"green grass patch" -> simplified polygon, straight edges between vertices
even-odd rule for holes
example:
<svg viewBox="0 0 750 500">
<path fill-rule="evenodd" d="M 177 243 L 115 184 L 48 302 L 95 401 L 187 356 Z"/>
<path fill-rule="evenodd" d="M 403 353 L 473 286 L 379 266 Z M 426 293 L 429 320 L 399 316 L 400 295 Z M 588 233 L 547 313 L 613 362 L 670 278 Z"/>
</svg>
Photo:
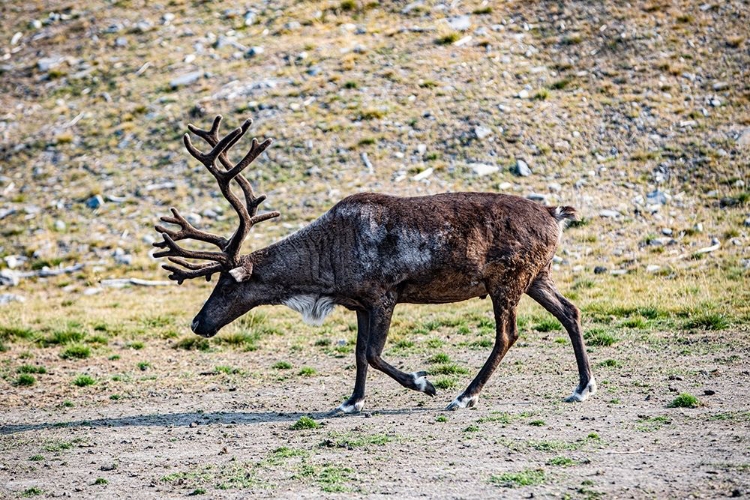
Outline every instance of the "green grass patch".
<svg viewBox="0 0 750 500">
<path fill-rule="evenodd" d="M 559 321 L 553 318 L 545 318 L 534 324 L 532 328 L 537 331 L 542 332 L 546 332 L 557 331 L 562 330 L 562 326 Z"/>
<path fill-rule="evenodd" d="M 278 370 L 287 370 L 292 368 L 293 366 L 290 362 L 284 361 L 280 361 L 271 366 L 273 367 L 271 368 Z"/>
<path fill-rule="evenodd" d="M 83 342 L 86 336 L 85 332 L 75 329 L 66 329 L 64 330 L 59 330 L 55 331 L 49 336 L 40 338 L 40 343 L 45 347 L 56 345 L 61 345 L 73 343 L 78 343 Z"/>
<path fill-rule="evenodd" d="M 106 479 L 100 477 L 96 479 L 93 484 L 96 485 L 105 485 L 109 483 L 110 482 Z"/>
<path fill-rule="evenodd" d="M 196 336 L 187 336 L 189 337 L 184 337 L 176 342 L 174 346 L 177 349 L 191 350 L 208 351 L 210 348 L 210 344 L 208 339 Z"/>
<path fill-rule="evenodd" d="M 259 347 L 257 344 L 260 338 L 260 334 L 257 330 L 251 333 L 245 332 L 232 333 L 215 338 L 217 343 L 227 345 L 236 349 L 241 349 L 245 351 L 256 351 Z"/>
<path fill-rule="evenodd" d="M 688 319 L 684 324 L 684 328 L 692 330 L 708 330 L 713 331 L 726 329 L 731 325 L 726 315 L 718 313 L 702 313 Z"/>
<path fill-rule="evenodd" d="M 438 353 L 428 358 L 427 362 L 433 364 L 441 364 L 450 363 L 451 361 L 449 355 L 444 353 Z"/>
<path fill-rule="evenodd" d="M 22 365 L 16 369 L 17 373 L 36 374 L 44 374 L 48 372 L 44 366 L 27 365 Z"/>
<path fill-rule="evenodd" d="M 74 344 L 67 347 L 60 355 L 61 358 L 66 360 L 77 359 L 86 359 L 90 357 L 91 353 L 91 349 L 89 346 L 82 344 Z"/>
<path fill-rule="evenodd" d="M 307 416 L 301 416 L 291 427 L 292 430 L 297 430 L 314 429 L 319 427 L 319 424 L 312 419 L 311 417 Z"/>
<path fill-rule="evenodd" d="M 375 445 L 382 446 L 394 440 L 394 437 L 383 433 L 378 434 L 366 435 L 358 433 L 350 433 L 346 432 L 342 433 L 334 432 L 329 434 L 329 437 L 320 443 L 320 447 L 342 448 L 351 449 Z"/>
<path fill-rule="evenodd" d="M 449 45 L 454 43 L 461 38 L 460 34 L 456 32 L 451 32 L 436 39 L 435 42 L 439 45 Z"/>
<path fill-rule="evenodd" d="M 555 457 L 547 461 L 547 465 L 559 466 L 566 467 L 571 466 L 577 464 L 574 460 L 567 457 L 559 456 L 560 457 Z"/>
<path fill-rule="evenodd" d="M 529 422 L 529 425 L 539 427 L 541 427 L 546 425 L 545 421 L 541 420 L 533 420 Z"/>
<path fill-rule="evenodd" d="M 317 372 L 314 368 L 310 367 L 302 367 L 298 373 L 298 375 L 307 377 L 316 375 L 318 373 Z"/>
<path fill-rule="evenodd" d="M 599 363 L 598 366 L 603 367 L 620 367 L 621 363 L 618 361 L 614 359 L 606 359 Z"/>
<path fill-rule="evenodd" d="M 29 387 L 35 385 L 36 381 L 35 377 L 31 374 L 23 373 L 18 376 L 15 382 L 17 386 L 25 387 Z"/>
<path fill-rule="evenodd" d="M 688 393 L 680 393 L 668 406 L 671 408 L 696 408 L 702 405 L 698 399 L 698 398 Z"/>
<path fill-rule="evenodd" d="M 595 346 L 610 346 L 616 343 L 618 340 L 612 333 L 605 329 L 601 328 L 591 328 L 585 333 L 584 337 L 588 345 Z"/>
<path fill-rule="evenodd" d="M 217 365 L 214 370 L 218 373 L 222 373 L 228 375 L 233 375 L 240 374 L 242 371 L 238 368 L 225 365 Z"/>
<path fill-rule="evenodd" d="M 16 339 L 28 339 L 32 338 L 35 334 L 34 330 L 27 328 L 23 327 L 5 326 L 0 326 L 0 340 L 12 341 Z"/>
<path fill-rule="evenodd" d="M 464 375 L 469 373 L 469 370 L 466 368 L 458 365 L 454 363 L 446 363 L 444 364 L 438 365 L 430 368 L 428 372 L 431 375 Z"/>
<path fill-rule="evenodd" d="M 152 367 L 151 363 L 147 362 L 138 362 L 136 366 L 142 371 L 145 371 Z"/>
<path fill-rule="evenodd" d="M 545 479 L 545 474 L 543 470 L 534 470 L 529 469 L 519 472 L 510 472 L 491 476 L 490 481 L 492 483 L 504 487 L 512 488 L 542 484 Z"/>
<path fill-rule="evenodd" d="M 34 455 L 29 458 L 29 461 L 44 461 L 45 459 L 43 455 L 37 454 L 38 455 Z"/>
<path fill-rule="evenodd" d="M 438 389 L 446 390 L 455 388 L 458 382 L 452 377 L 440 377 L 433 382 L 434 387 Z"/>
<path fill-rule="evenodd" d="M 73 384 L 79 387 L 84 387 L 93 385 L 97 383 L 95 379 L 90 376 L 86 375 L 80 375 L 73 380 Z"/>
<path fill-rule="evenodd" d="M 37 496 L 43 494 L 43 490 L 37 487 L 31 487 L 24 490 L 24 491 L 21 496 L 24 497 L 30 497 Z"/>
</svg>

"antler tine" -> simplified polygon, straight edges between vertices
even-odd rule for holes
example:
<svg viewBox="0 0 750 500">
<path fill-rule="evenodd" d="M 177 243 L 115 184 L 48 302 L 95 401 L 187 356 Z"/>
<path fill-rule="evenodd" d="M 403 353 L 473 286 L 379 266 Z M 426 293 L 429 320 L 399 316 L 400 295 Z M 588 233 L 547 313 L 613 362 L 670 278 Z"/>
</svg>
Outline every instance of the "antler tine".
<svg viewBox="0 0 750 500">
<path fill-rule="evenodd" d="M 169 248 L 160 252 L 156 252 L 152 255 L 157 258 L 164 257 L 180 257 L 192 259 L 209 260 L 223 264 L 227 264 L 229 259 L 227 254 L 223 252 L 212 252 L 192 250 L 188 250 L 178 246 L 168 233 L 161 232 L 164 241 L 154 243 L 153 246 L 160 248 Z"/>
<path fill-rule="evenodd" d="M 188 133 L 183 136 L 183 141 L 190 154 L 202 163 L 217 180 L 226 181 L 231 180 L 231 177 L 216 168 L 215 163 L 218 156 L 227 150 L 230 144 L 234 144 L 243 133 L 242 128 L 237 128 L 231 132 L 217 143 L 209 153 L 203 153 L 193 146 Z"/>
<path fill-rule="evenodd" d="M 156 232 L 169 234 L 173 241 L 177 241 L 185 239 L 192 239 L 213 244 L 222 249 L 226 246 L 227 242 L 225 238 L 214 234 L 199 230 L 189 223 L 173 206 L 170 210 L 175 217 L 161 216 L 160 220 L 167 223 L 181 226 L 181 231 L 176 231 L 168 229 L 160 225 L 155 226 Z M 166 242 L 162 241 L 157 246 L 161 248 L 166 248 Z"/>
<path fill-rule="evenodd" d="M 181 284 L 186 280 L 198 277 L 205 277 L 206 281 L 210 281 L 211 275 L 224 269 L 222 265 L 217 263 L 200 266 L 194 266 L 194 268 L 190 270 L 185 270 L 168 264 L 162 265 L 162 268 L 170 272 L 169 279 L 174 280 Z"/>
</svg>

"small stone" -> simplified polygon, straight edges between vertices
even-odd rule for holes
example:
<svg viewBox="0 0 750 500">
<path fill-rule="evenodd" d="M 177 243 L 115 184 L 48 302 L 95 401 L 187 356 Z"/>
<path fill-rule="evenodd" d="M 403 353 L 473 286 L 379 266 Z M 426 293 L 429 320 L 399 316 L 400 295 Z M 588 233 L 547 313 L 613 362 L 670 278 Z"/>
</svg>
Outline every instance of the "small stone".
<svg viewBox="0 0 750 500">
<path fill-rule="evenodd" d="M 667 236 L 671 236 L 673 233 L 672 229 L 668 228 L 662 228 L 661 231 L 661 233 Z"/>
<path fill-rule="evenodd" d="M 712 97 L 710 101 L 710 105 L 713 107 L 720 107 L 722 103 L 720 99 L 717 97 Z"/>
<path fill-rule="evenodd" d="M 202 217 L 198 214 L 194 213 L 190 213 L 185 216 L 185 218 L 190 224 L 195 226 L 196 225 L 200 224 Z"/>
<path fill-rule="evenodd" d="M 46 58 L 42 58 L 37 61 L 37 66 L 39 70 L 43 72 L 47 72 L 52 69 L 60 65 L 63 61 L 63 57 L 48 57 Z"/>
<path fill-rule="evenodd" d="M 538 202 L 545 203 L 547 199 L 547 196 L 543 194 L 539 193 L 534 193 L 532 192 L 526 196 L 527 199 Z"/>
<path fill-rule="evenodd" d="M 500 170 L 498 166 L 479 163 L 472 163 L 467 166 L 472 169 L 476 175 L 481 176 L 489 175 L 496 173 Z"/>
<path fill-rule="evenodd" d="M 516 159 L 516 165 L 511 169 L 513 173 L 519 176 L 527 177 L 533 174 L 527 163 L 520 159 Z"/>
<path fill-rule="evenodd" d="M 244 16 L 244 25 L 247 27 L 252 25 L 255 21 L 256 16 L 254 12 L 252 11 L 247 11 Z"/>
<path fill-rule="evenodd" d="M 604 209 L 606 210 L 601 210 L 599 213 L 600 217 L 609 218 L 616 218 L 620 216 L 621 215 L 618 211 L 614 210 Z"/>
<path fill-rule="evenodd" d="M 435 170 L 431 167 L 412 177 L 413 182 L 414 181 L 421 181 L 426 179 L 432 175 L 434 171 Z"/>
<path fill-rule="evenodd" d="M 509 182 L 503 182 L 498 185 L 498 189 L 501 190 L 507 190 L 511 188 L 512 186 L 513 185 Z"/>
<path fill-rule="evenodd" d="M 446 19 L 446 21 L 450 27 L 454 30 L 459 31 L 464 31 L 468 30 L 471 26 L 471 21 L 469 16 L 465 15 L 451 17 Z"/>
<path fill-rule="evenodd" d="M 680 128 L 685 128 L 694 127 L 697 125 L 697 121 L 693 120 L 683 120 L 685 121 L 680 121 L 678 125 L 679 125 Z"/>
<path fill-rule="evenodd" d="M 596 266 L 594 269 L 594 274 L 604 274 L 607 272 L 607 268 L 603 266 Z"/>
<path fill-rule="evenodd" d="M 0 272 L 0 285 L 7 286 L 18 286 L 20 281 L 20 277 L 17 272 L 13 271 L 9 269 L 2 269 Z"/>
<path fill-rule="evenodd" d="M 529 91 L 525 89 L 522 89 L 517 95 L 518 98 L 523 99 L 528 99 L 530 94 L 529 95 Z"/>
<path fill-rule="evenodd" d="M 710 389 L 706 389 L 705 391 L 704 389 L 704 395 L 711 396 L 716 394 L 716 391 Z"/>
<path fill-rule="evenodd" d="M 91 287 L 84 290 L 83 295 L 88 296 L 90 296 L 95 295 L 100 293 L 104 290 L 103 289 L 98 287 Z"/>
<path fill-rule="evenodd" d="M 123 37 L 118 37 L 115 42 L 116 47 L 118 47 L 122 48 L 127 46 L 128 44 L 128 42 L 127 38 Z"/>
<path fill-rule="evenodd" d="M 654 190 L 646 195 L 647 200 L 649 204 L 655 204 L 662 205 L 666 204 L 670 197 L 669 195 L 662 191 L 658 190 Z"/>
<path fill-rule="evenodd" d="M 13 294 L 3 293 L 5 294 L 0 294 L 0 305 L 6 305 L 12 302 L 25 302 L 25 297 L 19 295 Z"/>
<path fill-rule="evenodd" d="M 56 220 L 54 226 L 57 231 L 60 232 L 64 231 L 66 229 L 66 225 L 64 221 L 60 220 Z"/>
<path fill-rule="evenodd" d="M 42 27 L 42 23 L 41 21 L 37 19 L 32 19 L 34 20 L 30 21 L 29 26 L 33 29 L 41 29 Z"/>
<path fill-rule="evenodd" d="M 492 135 L 492 131 L 490 128 L 482 126 L 478 126 L 474 128 L 474 133 L 477 139 L 481 140 Z"/>
<path fill-rule="evenodd" d="M 167 13 L 163 14 L 161 19 L 163 24 L 168 24 L 175 19 L 175 14 L 171 13 Z"/>
<path fill-rule="evenodd" d="M 741 147 L 750 149 L 750 128 L 746 128 L 737 140 L 737 145 Z"/>
<path fill-rule="evenodd" d="M 647 272 L 652 273 L 657 271 L 662 268 L 661 267 L 661 266 L 653 264 L 649 265 L 648 265 L 646 269 Z"/>
<path fill-rule="evenodd" d="M 339 339 L 336 343 L 337 346 L 346 346 L 348 342 L 344 339 Z"/>
<path fill-rule="evenodd" d="M 417 145 L 417 153 L 421 156 L 423 156 L 425 154 L 427 147 L 425 144 L 421 144 Z"/>
<path fill-rule="evenodd" d="M 194 83 L 203 77 L 203 71 L 194 71 L 178 77 L 170 81 L 170 87 L 174 89 L 183 86 L 189 85 Z"/>
<path fill-rule="evenodd" d="M 729 86 L 730 85 L 726 82 L 717 82 L 713 84 L 713 90 L 716 91 L 726 90 Z"/>
<path fill-rule="evenodd" d="M 245 54 L 246 59 L 247 58 L 251 58 L 261 54 L 265 51 L 264 47 L 260 46 L 254 46 L 249 49 Z"/>
<path fill-rule="evenodd" d="M 702 223 L 696 223 L 693 227 L 693 229 L 695 232 L 702 233 L 703 231 L 703 227 Z"/>
<path fill-rule="evenodd" d="M 91 209 L 96 209 L 102 206 L 104 202 L 102 196 L 97 194 L 97 195 L 93 196 L 86 201 L 86 206 Z"/>
<path fill-rule="evenodd" d="M 547 186 L 550 191 L 556 193 L 560 192 L 562 189 L 562 188 L 561 184 L 557 183 L 549 183 L 548 186 Z"/>
<path fill-rule="evenodd" d="M 750 227 L 750 217 L 748 217 L 744 220 L 743 225 L 746 227 Z"/>
</svg>

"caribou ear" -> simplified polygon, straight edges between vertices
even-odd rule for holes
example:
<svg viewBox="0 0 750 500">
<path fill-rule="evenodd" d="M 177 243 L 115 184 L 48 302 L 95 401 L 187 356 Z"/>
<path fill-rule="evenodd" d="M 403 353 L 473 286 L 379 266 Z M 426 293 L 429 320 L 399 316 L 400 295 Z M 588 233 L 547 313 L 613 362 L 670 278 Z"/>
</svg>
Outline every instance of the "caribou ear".
<svg viewBox="0 0 750 500">
<path fill-rule="evenodd" d="M 236 282 L 240 283 L 246 281 L 250 279 L 252 275 L 252 271 L 253 265 L 249 262 L 244 264 L 229 271 L 229 274 L 234 278 Z"/>
</svg>

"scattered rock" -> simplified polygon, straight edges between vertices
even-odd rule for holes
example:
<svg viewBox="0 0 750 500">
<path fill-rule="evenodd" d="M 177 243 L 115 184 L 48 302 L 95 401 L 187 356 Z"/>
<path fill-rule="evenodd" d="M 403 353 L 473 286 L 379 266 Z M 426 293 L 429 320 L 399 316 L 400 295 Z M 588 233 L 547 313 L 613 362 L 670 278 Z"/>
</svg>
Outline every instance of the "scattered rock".
<svg viewBox="0 0 750 500">
<path fill-rule="evenodd" d="M 498 166 L 479 163 L 472 163 L 467 166 L 472 169 L 476 175 L 481 176 L 489 175 L 496 173 L 500 170 Z"/>
<path fill-rule="evenodd" d="M 96 209 L 102 206 L 104 202 L 102 196 L 97 194 L 98 195 L 93 196 L 86 201 L 85 203 L 88 208 L 92 209 Z"/>
<path fill-rule="evenodd" d="M 0 295 L 0 305 L 6 305 L 12 302 L 25 302 L 25 297 L 19 295 L 13 294 L 5 293 Z"/>
<path fill-rule="evenodd" d="M 711 396 L 716 394 L 716 391 L 710 389 L 706 389 L 705 391 L 704 389 L 704 395 Z"/>
<path fill-rule="evenodd" d="M 18 273 L 9 269 L 2 269 L 0 272 L 0 285 L 5 286 L 18 286 L 20 281 L 20 277 Z"/>
<path fill-rule="evenodd" d="M 717 82 L 713 84 L 713 90 L 716 91 L 726 90 L 729 86 L 730 85 L 726 82 Z"/>
<path fill-rule="evenodd" d="M 47 72 L 52 69 L 60 65 L 65 59 L 57 55 L 52 57 L 42 58 L 38 60 L 37 65 L 38 69 L 43 72 Z"/>
<path fill-rule="evenodd" d="M 194 71 L 178 77 L 170 81 L 170 87 L 174 89 L 183 86 L 190 85 L 194 83 L 203 77 L 203 71 Z"/>
<path fill-rule="evenodd" d="M 528 99 L 530 94 L 529 95 L 529 91 L 525 89 L 522 89 L 517 95 L 518 98 L 523 99 Z"/>
<path fill-rule="evenodd" d="M 59 232 L 65 231 L 66 227 L 66 225 L 64 221 L 60 220 L 56 220 L 54 226 L 56 231 L 57 230 Z"/>
<path fill-rule="evenodd" d="M 549 191 L 556 193 L 560 192 L 562 189 L 562 188 L 561 184 L 557 183 L 549 183 L 547 187 L 548 187 Z"/>
<path fill-rule="evenodd" d="M 750 149 L 750 128 L 746 128 L 743 132 L 739 137 L 737 140 L 737 145 L 743 148 L 747 148 Z"/>
<path fill-rule="evenodd" d="M 622 215 L 620 213 L 619 211 L 606 209 L 605 210 L 601 210 L 599 213 L 600 217 L 609 218 L 616 218 Z"/>
<path fill-rule="evenodd" d="M 264 47 L 260 46 L 253 46 L 245 53 L 245 57 L 248 58 L 254 57 L 261 54 L 265 51 Z"/>
<path fill-rule="evenodd" d="M 670 197 L 669 195 L 664 192 L 657 189 L 647 194 L 646 198 L 649 204 L 653 204 L 662 205 L 666 204 Z"/>
<path fill-rule="evenodd" d="M 519 176 L 527 177 L 533 174 L 531 170 L 526 162 L 520 159 L 516 159 L 516 165 L 511 169 L 513 173 Z"/>
<path fill-rule="evenodd" d="M 673 233 L 672 229 L 668 228 L 662 228 L 661 231 L 662 234 L 667 236 L 671 236 Z"/>
<path fill-rule="evenodd" d="M 661 266 L 653 264 L 649 265 L 648 265 L 646 269 L 647 272 L 652 273 L 657 271 L 661 269 Z"/>
<path fill-rule="evenodd" d="M 477 139 L 482 140 L 491 135 L 492 135 L 492 131 L 490 128 L 482 126 L 478 126 L 474 128 L 474 133 Z"/>
<path fill-rule="evenodd" d="M 420 181 L 424 180 L 428 178 L 433 174 L 434 170 L 432 167 L 431 167 L 412 177 L 413 182 L 414 181 Z"/>
<path fill-rule="evenodd" d="M 604 274 L 607 272 L 607 268 L 603 266 L 596 266 L 594 269 L 594 274 Z"/>
<path fill-rule="evenodd" d="M 465 15 L 451 17 L 446 19 L 446 21 L 450 27 L 454 30 L 459 31 L 464 31 L 468 30 L 471 26 L 471 21 L 469 16 Z"/>
<path fill-rule="evenodd" d="M 700 254 L 709 253 L 715 251 L 719 249 L 721 245 L 720 241 L 716 238 L 712 238 L 711 245 L 707 247 L 702 248 L 696 251 L 695 254 Z"/>
<path fill-rule="evenodd" d="M 744 220 L 743 225 L 746 227 L 750 227 L 750 217 L 748 217 Z"/>
<path fill-rule="evenodd" d="M 532 201 L 540 202 L 545 204 L 547 200 L 547 196 L 543 194 L 539 193 L 534 193 L 532 192 L 526 196 L 526 198 Z"/>
<path fill-rule="evenodd" d="M 508 182 L 503 182 L 498 185 L 498 189 L 501 190 L 507 190 L 511 188 L 512 186 L 512 184 Z"/>
</svg>

